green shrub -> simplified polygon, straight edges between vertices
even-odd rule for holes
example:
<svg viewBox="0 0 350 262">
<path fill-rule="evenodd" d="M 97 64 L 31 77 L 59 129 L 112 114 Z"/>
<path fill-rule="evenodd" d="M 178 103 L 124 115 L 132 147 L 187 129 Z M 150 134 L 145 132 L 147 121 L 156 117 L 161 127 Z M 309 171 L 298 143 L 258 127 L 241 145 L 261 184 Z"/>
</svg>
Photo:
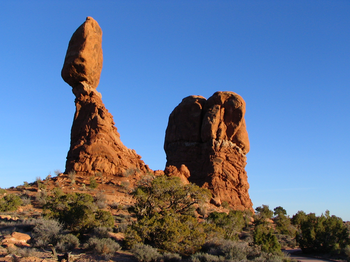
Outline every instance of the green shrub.
<svg viewBox="0 0 350 262">
<path fill-rule="evenodd" d="M 48 197 L 47 191 L 46 190 L 42 190 L 40 191 L 36 194 L 35 199 L 39 205 L 39 206 L 43 206 L 47 203 Z"/>
<path fill-rule="evenodd" d="M 93 237 L 89 239 L 85 246 L 87 249 L 91 250 L 100 255 L 104 255 L 106 256 L 111 255 L 120 250 L 121 248 L 119 244 L 113 240 L 109 238 L 103 238 L 101 239 Z"/>
<path fill-rule="evenodd" d="M 172 177 L 160 176 L 152 180 L 147 177 L 147 178 L 140 181 L 138 186 L 133 195 L 136 200 L 134 211 L 138 217 L 151 216 L 155 213 L 163 214 L 166 213 L 171 209 L 173 213 L 184 214 L 193 214 L 195 204 L 200 204 L 206 202 L 210 198 L 211 194 L 209 190 L 201 188 L 194 184 L 183 185 L 181 181 L 178 177 Z"/>
<path fill-rule="evenodd" d="M 277 239 L 281 246 L 281 248 L 295 248 L 296 246 L 296 239 L 291 237 L 290 235 L 280 234 L 276 234 Z"/>
<path fill-rule="evenodd" d="M 234 239 L 238 239 L 238 235 L 242 230 L 245 224 L 245 222 L 242 211 L 230 211 L 228 214 L 224 212 L 215 212 L 217 211 L 210 213 L 207 219 L 208 223 L 211 223 L 216 225 L 217 227 L 222 228 L 225 233 L 225 238 L 233 240 Z"/>
<path fill-rule="evenodd" d="M 90 178 L 90 182 L 89 187 L 92 189 L 94 189 L 98 187 L 98 183 L 97 183 L 95 178 L 91 177 Z"/>
<path fill-rule="evenodd" d="M 193 254 L 190 258 L 190 262 L 217 262 L 226 261 L 224 257 L 220 256 L 216 256 L 211 254 L 203 253 L 195 253 L 197 254 Z"/>
<path fill-rule="evenodd" d="M 50 244 L 55 245 L 57 242 L 60 233 L 62 229 L 62 224 L 60 224 L 57 220 L 51 219 L 40 219 L 36 220 L 35 225 L 32 232 L 33 242 L 35 247 L 48 247 L 49 245 Z"/>
<path fill-rule="evenodd" d="M 18 195 L 13 194 L 9 194 L 0 199 L 0 212 L 14 211 L 22 204 L 22 200 L 21 199 Z"/>
<path fill-rule="evenodd" d="M 300 231 L 297 236 L 297 241 L 301 249 L 305 252 L 338 252 L 345 247 L 350 244 L 350 240 L 349 233 L 347 228 L 344 224 L 341 218 L 334 216 L 330 216 L 329 211 L 326 211 L 325 215 L 317 216 L 313 213 L 303 216 L 301 220 L 299 214 L 299 218 L 295 217 L 294 221 L 298 219 L 299 223 Z"/>
<path fill-rule="evenodd" d="M 168 262 L 178 262 L 182 261 L 182 257 L 178 254 L 176 253 L 171 253 L 165 252 L 162 256 L 161 261 Z"/>
<path fill-rule="evenodd" d="M 20 205 L 25 206 L 31 204 L 31 200 L 29 196 L 25 194 L 23 195 L 20 196 L 20 197 L 22 201 L 22 204 Z"/>
<path fill-rule="evenodd" d="M 255 215 L 255 219 L 258 219 L 262 221 L 266 221 L 266 219 L 271 219 L 273 215 L 273 211 L 271 210 L 270 209 L 268 205 L 263 205 L 260 207 L 255 208 L 255 211 L 258 213 Z"/>
<path fill-rule="evenodd" d="M 268 253 L 276 253 L 280 252 L 281 247 L 279 243 L 277 238 L 272 229 L 262 224 L 259 225 L 254 228 L 254 243 L 257 245 L 261 246 L 261 250 Z"/>
<path fill-rule="evenodd" d="M 150 244 L 155 247 L 162 249 L 166 251 L 183 255 L 189 255 L 198 251 L 205 242 L 206 234 L 203 224 L 200 224 L 194 216 L 194 204 L 200 204 L 209 199 L 210 195 L 208 190 L 202 189 L 193 184 L 183 185 L 179 178 L 162 176 L 153 179 L 147 175 L 146 179 L 141 180 L 139 185 L 133 194 L 136 201 L 133 212 L 134 211 L 138 220 L 127 229 L 125 242 L 129 248 L 140 242 Z"/>
<path fill-rule="evenodd" d="M 157 249 L 145 244 L 141 243 L 137 243 L 132 247 L 131 251 L 139 262 L 154 262 L 158 260 L 161 256 L 158 252 Z"/>
<path fill-rule="evenodd" d="M 70 251 L 78 247 L 80 243 L 79 244 L 79 240 L 75 235 L 71 234 L 65 234 L 67 235 L 62 235 L 60 236 L 56 245 L 56 247 L 59 251 L 64 252 Z"/>
<path fill-rule="evenodd" d="M 4 189 L 0 188 L 0 195 L 4 195 L 7 191 Z"/>
<path fill-rule="evenodd" d="M 92 229 L 91 235 L 97 238 L 108 238 L 109 236 L 109 232 L 112 230 L 106 227 L 96 227 Z"/>
<path fill-rule="evenodd" d="M 344 248 L 344 252 L 346 256 L 348 261 L 350 261 L 350 245 L 348 245 Z"/>
<path fill-rule="evenodd" d="M 106 194 L 105 194 L 101 191 L 97 193 L 95 197 L 95 204 L 96 204 L 98 208 L 102 209 L 107 207 L 107 199 Z"/>
<path fill-rule="evenodd" d="M 297 229 L 296 227 L 292 225 L 291 220 L 288 216 L 284 215 L 287 213 L 281 210 L 279 211 L 277 211 L 277 215 L 274 219 L 275 229 L 277 232 L 278 233 L 283 235 L 287 235 L 293 238 L 296 236 Z"/>
<path fill-rule="evenodd" d="M 114 219 L 110 212 L 101 210 L 98 210 L 96 206 L 93 202 L 92 196 L 87 194 L 81 193 L 74 193 L 72 194 L 65 194 L 58 196 L 49 197 L 47 204 L 44 205 L 44 210 L 45 216 L 57 219 L 61 222 L 70 230 L 76 233 L 80 233 L 88 231 L 95 227 L 114 227 Z"/>
</svg>

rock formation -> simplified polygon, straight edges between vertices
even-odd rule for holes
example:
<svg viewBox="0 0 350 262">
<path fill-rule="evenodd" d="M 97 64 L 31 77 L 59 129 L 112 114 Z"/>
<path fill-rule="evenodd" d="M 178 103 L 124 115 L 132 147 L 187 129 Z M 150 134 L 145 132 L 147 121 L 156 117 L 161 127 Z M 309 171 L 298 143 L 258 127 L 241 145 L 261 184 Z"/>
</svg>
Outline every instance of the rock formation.
<svg viewBox="0 0 350 262">
<path fill-rule="evenodd" d="M 144 163 L 139 155 L 133 150 L 126 148 L 122 143 L 112 116 L 105 107 L 101 99 L 100 93 L 96 91 L 99 82 L 103 59 L 102 52 L 102 30 L 96 21 L 92 17 L 87 17 L 86 21 L 77 29 L 70 40 L 61 75 L 64 80 L 71 86 L 73 92 L 76 97 L 75 102 L 76 110 L 71 131 L 71 136 L 70 149 L 67 156 L 66 167 L 65 173 L 72 171 L 84 176 L 101 173 L 108 178 L 108 176 L 122 175 L 126 171 L 131 169 L 140 171 L 144 173 L 152 171 Z"/>
<path fill-rule="evenodd" d="M 199 96 L 191 96 L 184 98 L 180 104 L 174 109 L 170 116 L 166 133 L 164 148 L 167 156 L 167 166 L 174 166 L 180 169 L 181 165 L 185 165 L 190 171 L 189 181 L 197 184 L 211 190 L 213 194 L 212 202 L 218 205 L 225 201 L 237 210 L 252 209 L 252 204 L 248 192 L 249 186 L 245 169 L 246 163 L 246 155 L 249 151 L 249 141 L 244 118 L 245 110 L 245 102 L 240 96 L 232 92 L 217 92 L 207 100 L 203 97 Z"/>
</svg>

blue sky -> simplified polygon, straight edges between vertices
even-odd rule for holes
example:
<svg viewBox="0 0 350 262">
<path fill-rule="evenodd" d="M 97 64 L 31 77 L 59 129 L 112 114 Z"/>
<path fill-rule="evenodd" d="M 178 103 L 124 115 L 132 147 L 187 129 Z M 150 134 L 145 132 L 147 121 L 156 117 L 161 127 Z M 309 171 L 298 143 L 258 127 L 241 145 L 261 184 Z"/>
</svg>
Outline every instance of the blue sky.
<svg viewBox="0 0 350 262">
<path fill-rule="evenodd" d="M 151 1 L 35 1 L 0 1 L 0 48 L 1 109 L 0 150 L 0 187 L 4 188 L 34 181 L 39 176 L 43 178 L 57 169 L 63 171 L 70 140 L 70 130 L 75 109 L 71 88 L 61 79 L 60 74 L 69 40 L 76 28 L 85 21 L 86 16 L 92 16 L 100 25 L 103 31 L 104 64 L 98 89 L 108 110 L 112 113 L 123 142 L 127 147 L 134 149 L 152 169 L 163 169 L 166 161 L 163 145 L 169 115 L 185 96 L 200 95 L 209 98 L 215 91 L 233 91 L 242 96 L 247 104 L 246 120 L 251 149 L 247 156 L 249 191 L 254 207 L 266 204 L 273 208 L 282 205 L 291 216 L 299 210 L 320 214 L 327 210 L 349 221 L 350 183 L 350 124 L 349 120 L 350 78 L 350 1 L 287 1 Z"/>
</svg>

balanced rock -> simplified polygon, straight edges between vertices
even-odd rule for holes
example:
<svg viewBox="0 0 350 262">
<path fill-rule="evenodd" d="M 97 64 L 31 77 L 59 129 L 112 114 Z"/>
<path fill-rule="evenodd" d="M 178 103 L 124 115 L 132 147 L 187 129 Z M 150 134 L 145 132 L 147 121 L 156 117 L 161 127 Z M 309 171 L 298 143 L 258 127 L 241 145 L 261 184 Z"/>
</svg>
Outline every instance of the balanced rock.
<svg viewBox="0 0 350 262">
<path fill-rule="evenodd" d="M 72 86 L 73 92 L 76 97 L 75 102 L 76 110 L 71 131 L 71 137 L 70 148 L 67 157 L 65 174 L 74 171 L 82 176 L 91 175 L 95 175 L 98 173 L 103 174 L 105 182 L 110 177 L 121 175 L 130 169 L 137 170 L 144 173 L 152 171 L 144 163 L 136 152 L 124 146 L 121 140 L 112 116 L 105 107 L 102 101 L 101 96 L 96 90 L 100 77 L 102 66 L 102 31 L 97 22 L 89 16 L 84 23 L 77 29 L 69 43 L 66 57 L 62 71 L 62 77 L 68 84 Z"/>
<path fill-rule="evenodd" d="M 102 30 L 96 21 L 92 17 L 87 17 L 85 22 L 77 29 L 70 40 L 61 75 L 64 80 L 75 89 L 79 88 L 81 83 L 84 81 L 85 87 L 96 89 L 99 83 L 101 71 L 102 71 L 103 58 L 102 47 Z M 73 92 L 78 90 L 73 90 Z"/>
<path fill-rule="evenodd" d="M 232 92 L 217 92 L 207 100 L 201 96 L 191 96 L 184 98 L 180 104 L 174 109 L 169 118 L 168 126 L 166 132 L 164 147 L 167 157 L 167 166 L 174 166 L 180 169 L 181 165 L 185 165 L 190 172 L 189 181 L 211 190 L 215 203 L 221 203 L 225 201 L 237 210 L 252 209 L 252 204 L 248 192 L 249 186 L 245 169 L 246 163 L 246 155 L 249 151 L 249 140 L 244 117 L 245 113 L 245 102 L 240 96 Z"/>
</svg>

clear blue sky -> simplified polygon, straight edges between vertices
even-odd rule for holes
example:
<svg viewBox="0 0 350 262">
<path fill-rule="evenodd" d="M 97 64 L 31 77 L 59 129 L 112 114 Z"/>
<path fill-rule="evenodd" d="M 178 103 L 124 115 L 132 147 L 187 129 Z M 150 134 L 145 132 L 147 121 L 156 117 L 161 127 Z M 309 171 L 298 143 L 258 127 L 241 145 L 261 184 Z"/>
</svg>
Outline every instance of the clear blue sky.
<svg viewBox="0 0 350 262">
<path fill-rule="evenodd" d="M 266 204 L 273 208 L 282 205 L 291 216 L 299 210 L 320 214 L 328 209 L 333 214 L 350 221 L 350 182 L 350 102 L 350 1 L 295 0 L 275 1 L 195 1 L 191 0 L 157 1 L 66 1 L 30 1 L 2 0 L 0 4 L 0 58 L 1 99 L 0 108 L 0 187 L 4 188 L 34 181 L 39 176 L 43 178 L 58 169 L 63 171 L 70 141 L 70 130 L 75 109 L 71 88 L 61 79 L 60 74 L 69 40 L 76 28 L 85 21 L 86 16 L 92 16 L 100 25 L 103 31 L 104 63 L 99 88 L 106 107 L 113 115 L 123 143 L 137 152 L 152 169 L 163 169 L 166 161 L 163 146 L 165 131 L 169 115 L 185 96 L 200 95 L 209 98 L 215 91 L 233 91 L 242 96 L 247 104 L 246 122 L 252 150 L 247 154 L 249 191 L 254 207 Z"/>
</svg>

